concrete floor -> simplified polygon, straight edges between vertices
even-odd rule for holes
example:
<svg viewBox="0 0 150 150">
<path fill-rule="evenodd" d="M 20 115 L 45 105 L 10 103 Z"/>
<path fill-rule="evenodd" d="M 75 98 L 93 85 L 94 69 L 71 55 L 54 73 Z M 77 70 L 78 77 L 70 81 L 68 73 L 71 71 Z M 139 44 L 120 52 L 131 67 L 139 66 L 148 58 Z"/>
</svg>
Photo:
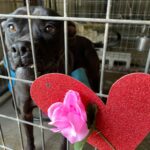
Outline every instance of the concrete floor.
<svg viewBox="0 0 150 150">
<path fill-rule="evenodd" d="M 16 121 L 13 121 L 8 119 L 4 119 L 0 117 L 0 122 L 4 136 L 5 146 L 6 146 L 14 150 L 21 150 L 20 143 L 20 139 L 18 127 Z M 60 150 L 60 145 L 62 141 L 62 138 L 60 134 L 55 134 L 48 130 L 44 130 L 45 148 L 47 150 Z M 3 102 L 0 106 L 0 114 L 6 115 L 8 116 L 15 117 L 15 113 L 13 108 L 12 106 L 11 99 L 7 100 L 9 101 Z M 40 128 L 36 127 L 34 127 L 34 134 L 35 140 L 36 150 L 42 150 L 41 135 Z M 84 149 L 87 150 L 95 150 L 91 146 L 87 144 Z M 43 121 L 44 125 L 47 126 L 48 122 L 47 121 Z M 35 120 L 34 121 L 35 124 L 39 124 L 39 121 Z M 2 145 L 2 140 L 0 135 L 0 145 Z M 70 144 L 70 150 L 73 150 L 72 146 Z M 22 131 L 24 134 L 24 130 L 22 127 Z M 26 141 L 24 137 L 23 136 L 24 141 Z M 0 150 L 3 150 L 1 147 Z M 25 142 L 24 143 L 25 145 Z"/>
<path fill-rule="evenodd" d="M 11 120 L 5 119 L 0 118 L 0 121 L 2 128 L 4 136 L 5 143 L 7 147 L 9 147 L 14 150 L 21 150 L 20 144 L 20 140 L 19 131 L 17 127 L 18 127 L 16 122 Z M 47 131 L 45 135 L 45 144 L 50 146 L 53 149 L 59 149 L 57 142 L 61 142 L 61 137 L 58 135 L 48 134 L 49 131 Z M 11 100 L 8 100 L 7 102 L 3 104 L 0 108 L 0 113 L 6 115 L 13 117 L 15 117 L 15 115 L 14 111 L 12 107 Z M 35 135 L 33 136 L 37 137 L 35 139 L 35 143 L 37 146 L 37 150 L 41 150 L 42 148 L 41 149 L 40 137 L 40 129 L 36 127 L 35 128 Z M 35 121 L 36 124 L 40 123 L 37 121 Z M 24 133 L 23 129 L 22 127 L 22 130 Z M 54 142 L 49 142 L 52 141 Z M 54 147 L 55 144 L 55 148 Z"/>
<path fill-rule="evenodd" d="M 20 140 L 17 124 L 15 121 L 13 121 L 6 119 L 0 118 L 0 124 L 1 124 L 4 136 L 4 138 L 6 146 L 14 150 L 21 150 L 20 145 Z M 45 149 L 48 150 L 59 150 L 60 148 L 60 144 L 62 141 L 62 136 L 61 138 L 60 134 L 55 134 L 47 130 L 44 131 L 45 145 Z M 14 111 L 12 106 L 11 99 L 9 99 L 1 104 L 0 107 L 0 114 L 4 114 L 5 115 L 14 117 L 15 115 Z M 36 150 L 42 150 L 41 143 L 40 129 L 36 127 L 34 127 L 34 134 L 35 140 Z M 138 147 L 136 150 L 150 150 L 150 133 L 145 139 Z M 95 149 L 87 144 L 84 149 L 85 150 L 93 150 Z M 0 145 L 2 145 L 2 140 L 0 136 Z M 34 123 L 39 124 L 39 121 L 34 121 Z M 47 125 L 48 122 L 47 123 L 45 120 L 44 125 Z M 73 150 L 72 146 L 70 146 L 70 150 Z M 0 150 L 3 150 L 1 147 Z M 23 134 L 24 132 L 22 128 Z M 23 136 L 24 142 L 25 140 Z"/>
</svg>

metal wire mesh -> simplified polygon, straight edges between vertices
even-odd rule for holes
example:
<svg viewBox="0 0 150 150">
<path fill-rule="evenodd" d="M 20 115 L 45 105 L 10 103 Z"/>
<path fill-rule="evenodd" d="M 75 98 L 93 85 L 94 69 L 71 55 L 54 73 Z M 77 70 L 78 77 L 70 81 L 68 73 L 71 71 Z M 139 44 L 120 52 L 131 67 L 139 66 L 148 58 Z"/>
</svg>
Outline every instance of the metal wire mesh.
<svg viewBox="0 0 150 150">
<path fill-rule="evenodd" d="M 108 92 L 110 87 L 116 80 L 122 76 L 131 72 L 145 72 L 149 73 L 150 55 L 149 50 L 138 51 L 137 46 L 137 38 L 145 36 L 149 37 L 150 31 L 149 27 L 150 23 L 149 19 L 150 9 L 149 11 L 150 4 L 150 0 L 76 0 L 72 1 L 60 0 L 30 1 L 26 0 L 26 4 L 28 12 L 28 14 L 23 16 L 19 15 L 16 16 L 8 13 L 19 7 L 24 5 L 25 1 L 17 0 L 6 0 L 8 1 L 0 0 L 0 19 L 12 17 L 23 18 L 28 19 L 31 41 L 34 64 L 36 67 L 36 61 L 35 57 L 33 40 L 32 35 L 32 30 L 31 25 L 32 19 L 59 20 L 64 20 L 64 30 L 65 60 L 66 75 L 68 72 L 68 59 L 67 55 L 68 51 L 67 46 L 67 21 L 75 21 L 78 27 L 78 34 L 83 35 L 95 42 L 103 41 L 103 48 L 98 48 L 98 54 L 101 61 L 100 68 L 101 77 L 100 78 L 100 90 L 97 94 L 102 97 L 107 97 Z M 45 139 L 44 132 L 50 129 L 43 123 L 42 119 L 42 115 L 39 110 L 39 120 L 32 123 L 27 122 L 19 118 L 15 102 L 15 93 L 13 92 L 12 96 L 15 109 L 15 115 L 9 115 L 4 113 L 0 111 L 0 119 L 1 123 L 0 130 L 0 148 L 7 149 L 15 149 L 17 150 L 24 149 L 24 137 L 22 137 L 22 132 L 21 124 L 25 123 L 33 126 L 40 129 L 40 141 L 41 149 L 46 149 L 45 144 Z M 4 131 L 5 125 L 2 121 L 9 120 L 8 122 L 16 122 L 15 126 L 17 130 L 19 142 L 18 141 L 19 145 L 17 149 L 8 142 L 7 144 Z M 32 16 L 30 15 L 29 8 L 31 4 L 37 5 L 41 5 L 55 10 L 62 15 L 62 17 Z M 10 70 L 11 69 L 7 68 L 8 75 L 1 73 L 0 80 L 10 81 L 15 80 L 22 82 L 29 83 L 33 82 L 25 80 L 12 78 L 10 75 Z M 111 47 L 108 46 L 110 42 L 114 40 L 115 36 L 113 31 L 118 31 L 121 35 L 121 42 Z M 4 56 L 6 61 L 7 59 L 3 36 L 1 31 L 1 44 L 0 55 L 1 61 Z M 35 66 L 34 68 L 35 78 L 37 78 L 37 70 Z M 69 145 L 66 149 L 69 150 Z"/>
</svg>

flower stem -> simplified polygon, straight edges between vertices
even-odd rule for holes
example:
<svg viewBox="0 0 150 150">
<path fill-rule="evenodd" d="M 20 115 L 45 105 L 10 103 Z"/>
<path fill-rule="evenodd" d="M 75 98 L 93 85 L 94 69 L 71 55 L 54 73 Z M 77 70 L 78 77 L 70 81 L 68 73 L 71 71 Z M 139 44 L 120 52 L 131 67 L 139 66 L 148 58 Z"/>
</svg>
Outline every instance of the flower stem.
<svg viewBox="0 0 150 150">
<path fill-rule="evenodd" d="M 112 144 L 109 140 L 108 142 L 108 140 L 100 131 L 96 130 L 98 135 L 100 135 L 101 138 L 110 146 L 112 150 L 116 150 L 116 149 Z"/>
</svg>

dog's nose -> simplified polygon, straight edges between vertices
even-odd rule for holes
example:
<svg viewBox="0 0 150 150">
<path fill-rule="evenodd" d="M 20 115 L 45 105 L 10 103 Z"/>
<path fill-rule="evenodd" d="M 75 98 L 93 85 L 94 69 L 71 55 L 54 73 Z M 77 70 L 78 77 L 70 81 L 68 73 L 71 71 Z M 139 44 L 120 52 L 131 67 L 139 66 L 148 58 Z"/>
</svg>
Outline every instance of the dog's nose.
<svg viewBox="0 0 150 150">
<path fill-rule="evenodd" d="M 30 42 L 24 41 L 26 42 L 22 41 L 21 41 L 14 43 L 11 48 L 13 54 L 14 53 L 18 55 L 23 56 L 24 56 L 31 50 L 31 46 Z"/>
</svg>

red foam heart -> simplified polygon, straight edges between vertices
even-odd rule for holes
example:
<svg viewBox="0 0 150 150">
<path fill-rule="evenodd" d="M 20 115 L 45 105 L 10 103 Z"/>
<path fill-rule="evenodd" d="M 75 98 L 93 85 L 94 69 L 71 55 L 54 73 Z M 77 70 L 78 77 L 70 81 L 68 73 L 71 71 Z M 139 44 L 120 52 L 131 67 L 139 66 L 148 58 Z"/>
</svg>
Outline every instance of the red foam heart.
<svg viewBox="0 0 150 150">
<path fill-rule="evenodd" d="M 48 74 L 40 77 L 32 84 L 31 89 L 31 96 L 35 102 L 43 112 L 47 113 L 47 110 L 50 105 L 55 102 L 62 101 L 66 92 L 71 89 L 76 91 L 80 93 L 81 98 L 85 106 L 89 103 L 93 103 L 97 104 L 98 108 L 98 112 L 96 120 L 96 127 L 115 148 L 117 150 L 134 150 L 137 146 L 144 138 L 150 131 L 150 75 L 142 73 L 133 73 L 135 74 L 130 74 L 123 77 L 116 82 L 115 82 L 110 90 L 108 99 L 106 105 L 103 104 L 99 97 L 97 97 L 95 93 L 83 84 L 80 82 L 66 75 L 60 74 Z M 102 150 L 112 150 L 111 146 L 96 132 L 93 132 L 89 138 L 88 137 L 88 142 L 95 147 Z"/>
</svg>

